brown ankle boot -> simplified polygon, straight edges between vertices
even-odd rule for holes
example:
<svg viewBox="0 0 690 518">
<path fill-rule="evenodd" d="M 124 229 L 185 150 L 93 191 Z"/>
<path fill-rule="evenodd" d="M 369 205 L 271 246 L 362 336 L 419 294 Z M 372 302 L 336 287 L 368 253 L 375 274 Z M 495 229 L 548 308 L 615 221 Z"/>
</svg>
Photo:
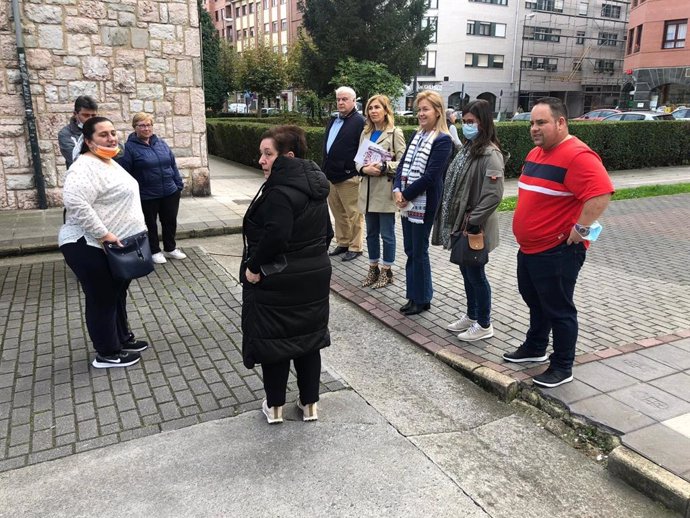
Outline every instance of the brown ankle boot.
<svg viewBox="0 0 690 518">
<path fill-rule="evenodd" d="M 370 265 L 368 273 L 364 281 L 361 286 L 364 287 L 368 287 L 376 283 L 380 276 L 380 271 L 378 265 Z"/>
<path fill-rule="evenodd" d="M 382 268 L 379 276 L 377 280 L 372 287 L 375 289 L 386 287 L 388 285 L 393 283 L 393 276 L 391 268 Z"/>
</svg>

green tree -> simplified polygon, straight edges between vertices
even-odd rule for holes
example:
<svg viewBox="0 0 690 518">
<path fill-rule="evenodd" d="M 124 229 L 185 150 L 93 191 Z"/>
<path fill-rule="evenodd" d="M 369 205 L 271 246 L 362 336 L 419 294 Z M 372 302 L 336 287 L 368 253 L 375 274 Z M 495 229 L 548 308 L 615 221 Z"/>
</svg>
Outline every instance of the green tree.
<svg viewBox="0 0 690 518">
<path fill-rule="evenodd" d="M 260 37 L 258 44 L 242 52 L 238 65 L 238 77 L 241 88 L 257 93 L 258 97 L 258 106 L 261 106 L 262 98 L 274 98 L 283 89 L 287 86 L 285 60 L 281 55 L 273 51 Z"/>
<path fill-rule="evenodd" d="M 222 40 L 220 42 L 218 68 L 218 73 L 219 73 L 227 91 L 227 92 L 231 92 L 239 88 L 237 78 L 238 58 L 234 47 L 226 41 Z"/>
<path fill-rule="evenodd" d="M 424 52 L 434 30 L 431 26 L 421 28 L 426 11 L 426 0 L 299 0 L 299 7 L 303 14 L 303 32 L 300 37 L 305 42 L 307 35 L 313 44 L 302 46 L 304 67 L 309 71 L 308 86 L 322 95 L 332 94 L 331 79 L 336 75 L 336 67 L 341 59 L 348 57 L 375 62 L 384 59 L 390 72 L 406 84 L 417 71 Z"/>
<path fill-rule="evenodd" d="M 201 1 L 198 0 L 198 10 L 201 29 L 202 61 L 205 102 L 206 108 L 216 112 L 220 110 L 227 98 L 228 88 L 219 71 L 219 67 L 220 45 L 218 33 L 209 14 L 204 8 Z"/>
<path fill-rule="evenodd" d="M 335 88 L 341 85 L 351 86 L 361 98 L 363 106 L 372 94 L 383 94 L 394 100 L 400 95 L 404 87 L 403 82 L 396 76 L 390 73 L 385 65 L 369 61 L 359 61 L 349 56 L 338 63 L 335 70 L 336 74 L 329 83 Z"/>
</svg>

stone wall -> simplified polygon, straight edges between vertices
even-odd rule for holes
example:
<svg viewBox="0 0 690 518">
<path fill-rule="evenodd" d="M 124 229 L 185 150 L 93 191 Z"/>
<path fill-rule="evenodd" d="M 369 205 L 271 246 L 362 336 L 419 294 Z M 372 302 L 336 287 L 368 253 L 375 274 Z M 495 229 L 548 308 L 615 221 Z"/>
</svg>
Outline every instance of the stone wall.
<svg viewBox="0 0 690 518">
<path fill-rule="evenodd" d="M 65 172 L 64 161 L 58 149 L 57 133 L 70 119 L 75 97 L 89 94 L 99 103 L 99 114 L 112 118 L 123 140 L 131 131 L 131 116 L 137 111 L 146 111 L 154 116 L 156 134 L 166 140 L 173 150 L 185 182 L 185 194 L 203 196 L 211 194 L 207 160 L 204 100 L 202 85 L 200 37 L 196 0 L 21 0 L 20 10 L 43 169 L 49 206 L 61 206 L 61 188 Z M 25 120 L 13 20 L 10 0 L 0 0 L 0 209 L 29 209 L 38 207 Z"/>
</svg>

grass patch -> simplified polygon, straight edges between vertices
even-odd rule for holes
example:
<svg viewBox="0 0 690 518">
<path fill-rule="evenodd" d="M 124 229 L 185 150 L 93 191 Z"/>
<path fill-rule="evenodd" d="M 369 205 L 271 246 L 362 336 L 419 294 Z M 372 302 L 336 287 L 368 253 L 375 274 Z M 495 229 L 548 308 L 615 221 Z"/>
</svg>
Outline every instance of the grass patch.
<svg viewBox="0 0 690 518">
<path fill-rule="evenodd" d="M 613 196 L 612 201 L 644 198 L 667 195 L 673 195 L 686 193 L 690 193 L 690 183 L 679 183 L 681 184 L 658 185 L 653 185 L 630 188 L 618 189 Z M 511 196 L 503 199 L 499 205 L 498 212 L 514 211 L 517 203 L 517 196 Z"/>
</svg>

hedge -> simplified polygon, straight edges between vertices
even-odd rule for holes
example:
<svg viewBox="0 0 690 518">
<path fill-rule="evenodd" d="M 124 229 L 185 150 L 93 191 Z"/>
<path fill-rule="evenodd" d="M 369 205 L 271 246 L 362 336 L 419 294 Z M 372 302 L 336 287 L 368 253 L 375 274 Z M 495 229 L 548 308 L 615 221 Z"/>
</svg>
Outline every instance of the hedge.
<svg viewBox="0 0 690 518">
<path fill-rule="evenodd" d="M 588 122 L 573 122 L 569 124 L 570 132 L 585 142 L 600 155 L 607 169 L 615 170 L 678 165 L 690 163 L 690 121 L 632 121 L 612 123 Z M 260 136 L 269 126 L 282 122 L 277 118 L 264 118 L 261 122 L 235 119 L 207 119 L 208 153 L 230 160 L 258 168 Z M 511 157 L 506 165 L 506 177 L 517 177 L 524 158 L 533 146 L 529 133 L 529 123 L 515 122 L 497 123 L 498 135 L 504 150 L 510 153 Z M 309 150 L 308 157 L 318 164 L 322 162 L 322 150 L 324 135 L 324 127 L 305 127 Z M 414 131 L 414 126 L 402 126 L 407 140 Z"/>
</svg>

